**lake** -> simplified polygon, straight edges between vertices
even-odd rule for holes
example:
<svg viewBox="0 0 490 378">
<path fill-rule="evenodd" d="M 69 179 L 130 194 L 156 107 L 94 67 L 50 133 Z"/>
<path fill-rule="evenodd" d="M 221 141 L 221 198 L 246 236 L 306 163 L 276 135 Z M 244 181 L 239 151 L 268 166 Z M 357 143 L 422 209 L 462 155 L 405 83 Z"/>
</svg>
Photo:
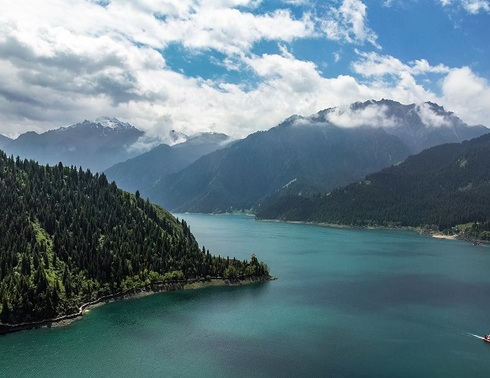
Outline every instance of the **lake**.
<svg viewBox="0 0 490 378">
<path fill-rule="evenodd" d="M 326 228 L 311 225 L 259 222 L 248 216 L 178 214 L 186 220 L 198 241 L 213 253 L 243 259 L 254 253 L 270 266 L 271 274 L 279 277 L 276 281 L 239 287 L 220 287 L 156 294 L 142 298 L 116 302 L 91 310 L 87 316 L 65 328 L 32 330 L 0 337 L 0 376 L 5 377 L 127 377 L 343 377 L 362 376 L 385 377 L 488 377 L 490 368 L 490 345 L 470 334 L 490 333 L 490 248 L 459 241 L 439 240 L 409 232 Z"/>
</svg>

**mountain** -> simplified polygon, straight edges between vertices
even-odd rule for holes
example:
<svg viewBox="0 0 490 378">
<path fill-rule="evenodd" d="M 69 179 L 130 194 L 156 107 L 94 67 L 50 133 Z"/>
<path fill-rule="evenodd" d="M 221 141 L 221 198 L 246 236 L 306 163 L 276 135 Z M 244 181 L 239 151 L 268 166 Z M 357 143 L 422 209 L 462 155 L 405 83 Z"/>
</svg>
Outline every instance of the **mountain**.
<svg viewBox="0 0 490 378">
<path fill-rule="evenodd" d="M 404 105 L 388 100 L 353 103 L 350 107 L 326 109 L 310 117 L 292 116 L 276 127 L 264 132 L 258 132 L 226 148 L 205 156 L 181 171 L 157 183 L 149 192 L 149 198 L 175 211 L 206 212 L 222 212 L 249 209 L 266 200 L 292 194 L 306 196 L 329 191 L 360 179 L 366 175 L 401 161 L 410 155 L 435 144 L 454 141 L 458 142 L 489 132 L 487 128 L 480 126 L 470 127 L 453 114 L 432 103 Z"/>
<path fill-rule="evenodd" d="M 48 131 L 40 134 L 33 132 L 24 133 L 14 140 L 4 146 L 5 151 L 9 154 L 35 160 L 42 164 L 56 164 L 61 161 L 65 165 L 81 166 L 96 171 L 102 171 L 118 162 L 126 160 L 137 154 L 129 151 L 128 147 L 135 143 L 144 133 L 127 123 L 123 123 L 115 118 L 102 117 L 92 122 L 87 120 L 70 126 Z"/>
<path fill-rule="evenodd" d="M 162 144 L 147 152 L 133 158 L 117 164 L 109 168 L 104 172 L 110 181 L 114 180 L 123 189 L 133 193 L 138 189 L 143 197 L 147 197 L 148 188 L 151 188 L 157 181 L 171 173 L 179 171 L 189 165 L 191 161 L 177 150 L 165 144 Z"/>
<path fill-rule="evenodd" d="M 440 145 L 426 150 L 416 155 L 408 157 L 404 162 L 367 176 L 363 180 L 335 190 L 328 194 L 311 198 L 296 196 L 284 197 L 274 203 L 264 206 L 257 214 L 257 218 L 320 222 L 361 226 L 399 226 L 424 227 L 443 230 L 462 224 L 473 223 L 472 227 L 481 231 L 490 231 L 490 133 L 477 138 L 460 143 Z M 490 232 L 484 237 L 490 240 Z"/>
<path fill-rule="evenodd" d="M 5 136 L 0 134 L 0 149 L 2 149 L 10 143 L 13 141 L 9 138 Z"/>
<path fill-rule="evenodd" d="M 204 247 L 200 248 L 184 220 L 179 221 L 166 211 L 135 195 L 120 190 L 102 174 L 65 167 L 60 163 L 54 167 L 39 165 L 33 161 L 9 158 L 0 151 L 0 299 L 0 334 L 13 329 L 8 324 L 39 321 L 69 314 L 77 314 L 81 305 L 105 296 L 117 295 L 152 285 L 163 288 L 178 288 L 189 280 L 207 280 L 211 278 L 242 279 L 248 277 L 268 277 L 268 268 L 253 256 L 250 262 L 212 256 Z"/>
<path fill-rule="evenodd" d="M 383 128 L 388 134 L 396 136 L 407 146 L 412 154 L 416 153 L 433 146 L 446 143 L 459 142 L 477 137 L 490 131 L 485 127 L 480 125 L 470 127 L 453 113 L 434 103 L 429 102 L 405 105 L 394 101 L 384 99 L 380 101 L 367 101 L 363 103 L 359 102 L 353 104 L 346 108 L 339 107 L 327 109 L 318 113 L 316 119 L 323 119 L 327 122 L 336 123 L 348 127 L 354 125 L 367 125 Z"/>
<path fill-rule="evenodd" d="M 164 144 L 160 145 L 149 151 L 126 161 L 117 164 L 104 171 L 110 180 L 115 180 L 120 187 L 131 192 L 139 191 L 145 198 L 153 186 L 158 182 L 163 182 L 169 174 L 177 172 L 181 170 L 201 157 L 223 147 L 231 142 L 230 137 L 224 134 L 216 133 L 199 133 L 188 137 L 186 135 L 182 142 L 171 146 Z"/>
<path fill-rule="evenodd" d="M 150 197 L 177 211 L 211 212 L 250 208 L 258 201 L 278 191 L 298 191 L 307 190 L 312 193 L 325 190 L 325 183 L 334 187 L 348 183 L 358 176 L 396 162 L 405 157 L 408 153 L 404 145 L 395 137 L 386 134 L 383 130 L 364 127 L 354 130 L 316 124 L 303 125 L 298 124 L 298 118 L 292 117 L 279 126 L 266 132 L 256 133 L 226 148 L 205 156 L 169 179 L 172 184 L 158 185 L 150 191 Z"/>
<path fill-rule="evenodd" d="M 168 138 L 168 144 L 171 145 L 182 143 L 183 143 L 187 141 L 188 137 L 186 134 L 180 132 L 174 131 L 176 130 L 171 130 L 168 135 L 167 140 Z"/>
<path fill-rule="evenodd" d="M 201 132 L 187 137 L 185 141 L 172 146 L 175 150 L 180 152 L 184 156 L 192 163 L 201 157 L 217 150 L 225 147 L 234 141 L 232 138 L 226 134 L 213 132 Z"/>
</svg>

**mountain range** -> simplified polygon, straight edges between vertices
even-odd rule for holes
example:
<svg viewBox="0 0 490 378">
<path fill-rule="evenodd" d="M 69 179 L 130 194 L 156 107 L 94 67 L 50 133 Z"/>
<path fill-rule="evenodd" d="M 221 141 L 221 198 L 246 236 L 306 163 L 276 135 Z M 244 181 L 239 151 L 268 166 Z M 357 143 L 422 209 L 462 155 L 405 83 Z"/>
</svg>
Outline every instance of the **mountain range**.
<svg viewBox="0 0 490 378">
<path fill-rule="evenodd" d="M 6 153 L 37 161 L 41 164 L 55 165 L 61 161 L 64 165 L 80 166 L 96 171 L 102 171 L 119 162 L 135 156 L 138 152 L 132 151 L 128 148 L 137 141 L 144 133 L 127 123 L 122 122 L 114 118 L 102 117 L 92 121 L 87 120 L 73 125 L 52 130 L 39 134 L 33 131 L 22 134 L 17 139 L 4 141 L 2 148 Z"/>
<path fill-rule="evenodd" d="M 112 118 L 103 117 L 39 134 L 31 132 L 20 135 L 17 139 L 1 138 L 0 143 L 8 154 L 18 155 L 44 163 L 80 166 L 96 171 L 103 171 L 123 189 L 133 192 L 137 190 L 144 196 L 173 211 L 208 212 L 222 212 L 260 209 L 261 204 L 271 203 L 278 198 L 293 195 L 310 196 L 320 193 L 325 193 L 359 180 L 366 175 L 405 160 L 409 156 L 432 146 L 471 139 L 489 132 L 483 125 L 469 126 L 454 114 L 431 102 L 405 105 L 391 100 L 384 100 L 359 102 L 346 106 L 328 108 L 310 116 L 293 115 L 269 130 L 255 133 L 242 140 L 233 141 L 228 135 L 216 133 L 201 133 L 189 136 L 174 130 L 168 135 L 153 139 L 131 125 Z M 140 146 L 158 143 L 163 138 L 169 143 L 162 144 L 147 152 L 141 154 Z"/>
<path fill-rule="evenodd" d="M 180 171 L 201 157 L 219 149 L 231 143 L 232 139 L 225 134 L 217 133 L 200 133 L 189 136 L 184 134 L 180 134 L 173 140 L 181 142 L 171 146 L 166 144 L 159 145 L 151 150 L 126 161 L 118 163 L 105 171 L 105 173 L 110 180 L 115 180 L 120 187 L 131 192 L 140 191 L 141 195 L 146 197 L 150 188 L 157 184 L 160 180 L 164 180 L 167 175 Z M 171 136 L 177 134 L 172 131 Z"/>
<path fill-rule="evenodd" d="M 262 202 L 292 194 L 306 196 L 329 191 L 356 181 L 368 174 L 402 161 L 410 155 L 437 144 L 467 140 L 488 133 L 488 129 L 482 125 L 470 127 L 452 113 L 433 103 L 403 105 L 390 99 L 353 104 L 347 107 L 329 108 L 309 117 L 293 116 L 268 131 L 255 133 L 225 148 L 205 156 L 178 172 L 163 178 L 147 191 L 152 200 L 174 211 L 205 212 L 221 212 L 254 209 Z"/>
<path fill-rule="evenodd" d="M 286 196 L 263 206 L 255 215 L 260 219 L 274 219 L 319 222 L 359 226 L 424 227 L 431 229 L 445 230 L 458 225 L 470 223 L 470 228 L 487 231 L 484 238 L 490 239 L 490 135 L 490 133 L 466 142 L 440 145 L 409 157 L 402 163 L 369 175 L 360 181 L 335 190 L 325 195 L 307 198 L 303 196 Z"/>
</svg>

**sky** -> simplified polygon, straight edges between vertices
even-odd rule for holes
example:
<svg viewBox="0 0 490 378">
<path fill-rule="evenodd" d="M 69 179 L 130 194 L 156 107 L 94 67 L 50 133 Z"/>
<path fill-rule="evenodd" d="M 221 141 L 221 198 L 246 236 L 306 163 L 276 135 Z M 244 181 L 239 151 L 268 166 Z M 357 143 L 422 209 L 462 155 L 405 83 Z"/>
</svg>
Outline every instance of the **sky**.
<svg viewBox="0 0 490 378">
<path fill-rule="evenodd" d="M 269 129 L 293 114 L 308 116 L 323 109 L 371 99 L 392 99 L 405 104 L 433 101 L 453 112 L 469 124 L 483 124 L 490 127 L 490 0 L 136 0 L 1 0 L 0 5 L 0 134 L 15 137 L 27 131 L 40 132 L 103 116 L 116 117 L 146 132 L 150 136 L 164 138 L 172 129 L 189 134 L 206 131 L 223 132 L 240 139 L 255 131 Z"/>
</svg>

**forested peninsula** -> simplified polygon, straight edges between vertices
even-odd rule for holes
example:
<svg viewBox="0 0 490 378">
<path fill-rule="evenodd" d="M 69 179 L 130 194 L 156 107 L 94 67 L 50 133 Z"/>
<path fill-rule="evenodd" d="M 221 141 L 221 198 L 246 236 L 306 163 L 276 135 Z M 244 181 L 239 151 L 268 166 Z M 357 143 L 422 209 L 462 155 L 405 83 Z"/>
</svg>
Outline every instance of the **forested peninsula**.
<svg viewBox="0 0 490 378">
<path fill-rule="evenodd" d="M 232 281 L 270 279 L 268 267 L 253 255 L 249 261 L 212 255 L 204 247 L 200 248 L 185 221 L 180 221 L 163 209 L 133 194 L 118 189 L 114 182 L 109 183 L 105 175 L 65 166 L 42 166 L 33 161 L 10 157 L 0 151 L 0 333 L 8 332 L 12 325 L 39 322 L 79 313 L 81 304 L 151 286 L 181 288 L 184 283 L 217 279 Z"/>
</svg>

